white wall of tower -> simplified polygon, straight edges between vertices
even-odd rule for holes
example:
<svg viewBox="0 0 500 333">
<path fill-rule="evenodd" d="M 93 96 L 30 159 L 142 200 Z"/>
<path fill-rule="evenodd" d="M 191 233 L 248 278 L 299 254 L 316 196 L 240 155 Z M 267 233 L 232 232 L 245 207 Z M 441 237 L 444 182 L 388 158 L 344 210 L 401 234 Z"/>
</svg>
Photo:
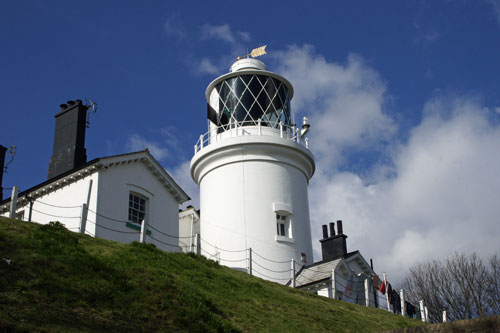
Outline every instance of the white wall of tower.
<svg viewBox="0 0 500 333">
<path fill-rule="evenodd" d="M 228 252 L 253 248 L 254 274 L 268 279 L 283 283 L 290 278 L 290 272 L 275 273 L 261 268 L 258 264 L 275 271 L 284 271 L 290 269 L 290 260 L 294 259 L 300 264 L 301 253 L 305 253 L 311 264 L 312 251 L 307 189 L 308 181 L 314 171 L 313 155 L 302 145 L 278 136 L 260 135 L 245 135 L 231 138 L 226 138 L 211 144 L 196 154 L 192 161 L 191 170 L 193 178 L 200 186 L 200 195 L 202 252 L 205 256 L 219 260 L 222 264 L 243 270 L 247 270 L 247 252 Z M 289 215 L 290 227 L 287 231 L 287 237 L 277 236 L 276 213 Z M 284 263 L 273 263 L 259 257 L 257 255 Z M 253 128 L 251 132 L 258 130 Z"/>
</svg>

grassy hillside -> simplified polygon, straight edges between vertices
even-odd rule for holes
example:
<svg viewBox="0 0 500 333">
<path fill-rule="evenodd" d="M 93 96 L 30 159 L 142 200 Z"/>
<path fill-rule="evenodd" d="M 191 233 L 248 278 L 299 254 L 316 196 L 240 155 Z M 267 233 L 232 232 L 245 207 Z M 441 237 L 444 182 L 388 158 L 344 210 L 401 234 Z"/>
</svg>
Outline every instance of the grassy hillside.
<svg viewBox="0 0 500 333">
<path fill-rule="evenodd" d="M 321 297 L 266 281 L 223 267 L 212 261 L 197 256 L 178 253 L 164 253 L 153 246 L 136 243 L 127 245 L 72 233 L 57 223 L 43 226 L 0 217 L 0 331 L 157 331 L 337 331 L 371 331 L 420 325 L 419 322 L 376 309 L 364 307 Z M 10 264 L 1 258 L 12 260 Z"/>
</svg>

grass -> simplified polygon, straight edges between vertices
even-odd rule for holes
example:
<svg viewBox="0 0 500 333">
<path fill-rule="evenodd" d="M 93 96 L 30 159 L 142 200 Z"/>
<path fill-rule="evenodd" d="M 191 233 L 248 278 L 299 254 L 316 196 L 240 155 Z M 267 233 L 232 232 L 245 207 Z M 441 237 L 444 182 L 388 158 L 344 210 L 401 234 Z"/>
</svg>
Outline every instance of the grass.
<svg viewBox="0 0 500 333">
<path fill-rule="evenodd" d="M 189 254 L 163 252 L 150 245 L 135 243 L 127 245 L 69 232 L 59 222 L 44 226 L 0 217 L 0 327 L 0 331 L 48 331 L 52 332 L 87 331 L 265 331 L 350 331 L 354 332 L 384 330 L 421 325 L 418 321 L 394 315 L 385 311 L 328 299 L 263 280 L 221 266 L 210 260 Z M 1 258 L 12 260 L 11 265 Z"/>
</svg>

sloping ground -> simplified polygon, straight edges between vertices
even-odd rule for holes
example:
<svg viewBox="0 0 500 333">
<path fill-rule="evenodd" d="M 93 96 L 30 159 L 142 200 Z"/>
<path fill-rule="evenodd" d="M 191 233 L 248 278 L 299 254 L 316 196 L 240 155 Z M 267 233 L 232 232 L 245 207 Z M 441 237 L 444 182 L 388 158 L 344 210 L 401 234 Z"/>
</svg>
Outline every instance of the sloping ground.
<svg viewBox="0 0 500 333">
<path fill-rule="evenodd" d="M 393 330 L 384 331 L 383 333 L 419 333 L 424 332 L 447 333 L 457 333 L 455 332 L 465 333 L 500 332 L 500 316 L 493 316 L 495 317 L 490 317 L 467 320 L 463 320 L 451 322 L 415 327 Z"/>
<path fill-rule="evenodd" d="M 351 331 L 355 332 L 392 329 L 420 325 L 420 322 L 394 315 L 382 310 L 364 307 L 321 297 L 263 280 L 223 267 L 212 261 L 192 255 L 162 252 L 153 246 L 135 243 L 127 245 L 72 233 L 57 223 L 43 226 L 0 217 L 0 331 L 152 331 Z"/>
</svg>

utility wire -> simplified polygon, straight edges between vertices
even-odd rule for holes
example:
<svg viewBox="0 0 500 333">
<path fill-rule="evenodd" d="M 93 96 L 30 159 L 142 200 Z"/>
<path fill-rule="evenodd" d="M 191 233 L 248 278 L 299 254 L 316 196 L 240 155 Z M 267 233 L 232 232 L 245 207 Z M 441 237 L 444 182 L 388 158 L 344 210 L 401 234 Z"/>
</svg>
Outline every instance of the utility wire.
<svg viewBox="0 0 500 333">
<path fill-rule="evenodd" d="M 39 200 L 40 199 L 36 199 L 33 201 L 47 206 L 59 208 L 81 208 L 81 205 L 77 206 L 61 206 L 45 203 Z"/>
<path fill-rule="evenodd" d="M 266 258 L 259 254 L 253 250 L 252 249 L 252 254 L 254 254 L 261 258 L 270 262 L 277 263 L 290 263 L 289 259 L 288 261 L 277 261 Z"/>
<path fill-rule="evenodd" d="M 80 218 L 80 216 L 61 216 L 45 213 L 37 210 L 33 208 L 32 209 L 32 210 L 38 213 L 49 216 L 59 218 Z"/>
<path fill-rule="evenodd" d="M 168 244 L 170 243 L 166 243 L 162 241 L 161 241 L 150 235 L 145 234 L 147 235 L 146 236 L 162 244 L 173 247 L 177 248 L 182 247 L 183 247 L 183 246 Z"/>
<path fill-rule="evenodd" d="M 211 246 L 216 249 L 220 251 L 229 252 L 243 252 L 248 250 L 249 249 L 237 250 L 229 250 L 220 248 L 208 242 L 200 237 L 200 240 L 206 243 L 206 244 Z"/>
<path fill-rule="evenodd" d="M 149 224 L 147 224 L 147 228 L 150 228 L 155 231 L 163 235 L 170 237 L 179 239 L 184 238 L 182 239 L 189 238 L 193 238 L 189 236 L 183 237 L 176 236 L 165 233 L 157 229 L 151 225 Z"/>
<path fill-rule="evenodd" d="M 257 262 L 254 260 L 252 260 L 252 264 L 255 264 L 260 267 L 268 271 L 275 273 L 286 273 L 291 271 L 291 269 L 280 271 L 272 270 L 265 267 L 261 265 Z"/>
<path fill-rule="evenodd" d="M 102 225 L 96 225 L 96 227 L 104 228 L 104 229 L 120 233 L 125 234 L 138 234 L 141 232 L 137 231 L 121 231 L 109 228 Z"/>
<path fill-rule="evenodd" d="M 130 223 L 130 221 L 120 220 L 112 218 L 109 217 L 96 212 L 90 209 L 87 210 L 90 211 L 90 212 L 95 214 L 96 215 L 101 217 L 115 222 L 123 223 L 127 224 L 125 223 Z"/>
<path fill-rule="evenodd" d="M 269 279 L 285 281 L 289 281 L 291 279 L 289 278 L 276 278 L 270 277 L 264 274 L 263 274 L 257 270 L 256 271 L 253 267 L 252 271 L 258 273 L 260 275 Z"/>
</svg>

